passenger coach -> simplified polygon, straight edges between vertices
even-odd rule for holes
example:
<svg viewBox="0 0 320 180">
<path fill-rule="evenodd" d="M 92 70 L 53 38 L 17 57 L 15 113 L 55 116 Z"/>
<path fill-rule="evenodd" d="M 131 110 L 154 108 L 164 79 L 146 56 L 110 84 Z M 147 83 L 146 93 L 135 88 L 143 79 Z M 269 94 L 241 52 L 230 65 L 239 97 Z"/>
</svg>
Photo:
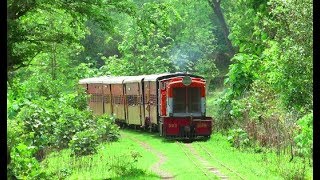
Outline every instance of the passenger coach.
<svg viewBox="0 0 320 180">
<path fill-rule="evenodd" d="M 140 127 L 146 129 L 159 131 L 160 136 L 175 138 L 196 138 L 201 136 L 206 137 L 210 137 L 212 130 L 212 117 L 206 117 L 205 82 L 203 77 L 195 75 L 183 73 L 167 73 L 163 74 L 134 76 L 121 76 L 117 77 L 107 76 L 83 79 L 78 82 L 86 89 L 87 93 L 91 95 L 88 101 L 90 107 L 96 115 L 107 114 L 112 115 L 116 117 L 118 123 Z"/>
</svg>

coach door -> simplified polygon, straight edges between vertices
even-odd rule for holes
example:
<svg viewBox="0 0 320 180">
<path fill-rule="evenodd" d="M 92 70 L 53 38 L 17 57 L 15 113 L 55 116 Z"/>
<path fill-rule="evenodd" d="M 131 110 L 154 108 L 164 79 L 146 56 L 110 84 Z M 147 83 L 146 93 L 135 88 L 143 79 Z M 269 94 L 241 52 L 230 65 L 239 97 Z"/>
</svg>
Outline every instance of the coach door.
<svg viewBox="0 0 320 180">
<path fill-rule="evenodd" d="M 141 93 L 142 93 L 141 89 L 141 83 L 127 83 L 125 84 L 126 102 L 127 118 L 128 124 L 141 125 L 142 125 L 142 110 L 141 106 L 142 102 L 142 98 Z"/>
</svg>

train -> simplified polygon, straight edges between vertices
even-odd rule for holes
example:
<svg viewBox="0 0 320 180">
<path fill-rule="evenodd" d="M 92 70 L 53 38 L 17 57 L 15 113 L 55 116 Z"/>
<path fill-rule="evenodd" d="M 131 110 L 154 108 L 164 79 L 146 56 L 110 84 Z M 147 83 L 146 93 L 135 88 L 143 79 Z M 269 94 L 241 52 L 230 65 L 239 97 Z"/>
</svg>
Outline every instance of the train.
<svg viewBox="0 0 320 180">
<path fill-rule="evenodd" d="M 167 138 L 182 139 L 210 138 L 212 133 L 213 121 L 212 117 L 206 117 L 206 82 L 204 78 L 197 75 L 186 73 L 178 73 L 167 73 L 147 75 L 129 76 L 104 76 L 88 78 L 79 80 L 79 85 L 83 87 L 89 95 L 88 104 L 93 113 L 97 115 L 107 114 L 116 117 L 116 122 L 120 125 L 132 126 L 133 127 L 158 132 L 160 136 Z"/>
</svg>

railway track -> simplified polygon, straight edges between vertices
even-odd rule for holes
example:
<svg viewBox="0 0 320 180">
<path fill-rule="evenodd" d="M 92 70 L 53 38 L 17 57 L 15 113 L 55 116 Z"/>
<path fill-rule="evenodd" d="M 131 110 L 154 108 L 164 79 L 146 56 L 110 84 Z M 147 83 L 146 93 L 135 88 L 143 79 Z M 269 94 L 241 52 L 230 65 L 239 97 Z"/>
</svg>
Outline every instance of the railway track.
<svg viewBox="0 0 320 180">
<path fill-rule="evenodd" d="M 239 174 L 239 173 L 234 170 L 233 170 L 225 165 L 211 154 L 207 149 L 208 148 L 204 148 L 204 146 L 200 144 L 196 144 L 211 158 L 211 159 L 218 163 L 225 168 L 230 172 L 234 174 L 239 178 L 243 180 L 245 179 Z"/>
<path fill-rule="evenodd" d="M 207 174 L 206 170 L 203 169 L 201 164 L 196 162 L 197 161 L 194 161 L 193 157 L 192 159 L 190 155 L 180 142 L 176 141 L 176 142 L 180 148 L 184 153 L 189 160 L 194 164 L 196 168 L 200 170 L 209 180 L 210 178 L 210 177 L 208 173 Z"/>
</svg>

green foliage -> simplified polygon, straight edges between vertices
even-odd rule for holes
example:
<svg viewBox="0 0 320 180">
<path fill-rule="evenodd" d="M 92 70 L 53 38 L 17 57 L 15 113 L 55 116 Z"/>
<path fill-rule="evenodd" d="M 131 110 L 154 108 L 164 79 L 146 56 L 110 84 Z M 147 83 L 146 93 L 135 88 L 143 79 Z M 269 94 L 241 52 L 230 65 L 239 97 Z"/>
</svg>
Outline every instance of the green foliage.
<svg viewBox="0 0 320 180">
<path fill-rule="evenodd" d="M 239 48 L 239 52 L 233 58 L 233 64 L 229 67 L 228 77 L 225 82 L 227 88 L 222 96 L 214 101 L 217 107 L 215 112 L 216 122 L 217 126 L 224 129 L 231 127 L 235 128 L 242 127 L 252 140 L 256 140 L 263 146 L 276 147 L 278 152 L 284 148 L 291 144 L 295 129 L 294 123 L 299 119 L 309 113 L 313 106 L 312 98 L 313 96 L 312 81 L 312 42 L 312 2 L 307 0 L 299 2 L 295 1 L 286 1 L 274 0 L 264 1 L 241 1 L 233 2 L 224 0 L 222 5 L 225 11 L 226 18 L 230 26 L 231 34 L 229 36 L 233 44 Z M 308 141 L 302 142 L 301 138 L 308 135 L 304 135 L 299 136 L 295 140 L 300 143 L 298 149 L 310 154 L 310 147 L 306 150 L 301 146 L 310 146 L 310 137 Z M 305 132 L 309 132 L 312 127 L 305 125 Z M 299 13 L 294 9 L 300 9 Z"/>
<path fill-rule="evenodd" d="M 233 87 L 236 82 L 238 85 L 236 95 L 250 89 L 246 88 L 256 79 L 269 82 L 273 90 L 280 95 L 282 102 L 288 109 L 292 108 L 297 111 L 309 109 L 312 109 L 312 57 L 312 6 L 312 2 L 307 0 L 299 2 L 293 1 L 288 1 L 272 0 L 270 1 L 256 1 L 230 2 L 225 2 L 226 15 L 231 27 L 231 31 L 230 38 L 235 45 L 239 47 L 239 53 L 234 58 L 249 59 L 255 67 L 250 67 L 250 73 L 237 73 L 243 71 L 242 61 L 235 61 L 230 70 L 229 76 L 240 77 L 234 81 L 228 83 Z M 298 12 L 294 9 L 302 9 Z"/>
<path fill-rule="evenodd" d="M 76 133 L 92 127 L 94 126 L 95 122 L 91 112 L 87 111 L 82 111 L 66 106 L 65 108 L 61 109 L 61 114 L 57 120 L 56 119 L 54 134 L 55 140 L 54 144 L 59 148 L 64 148 L 68 147 L 69 142 Z"/>
<path fill-rule="evenodd" d="M 112 31 L 115 23 L 112 17 L 113 13 L 124 13 L 134 15 L 134 9 L 131 1 L 115 1 L 111 2 L 103 1 L 48 1 L 40 1 L 36 0 L 26 1 L 18 1 L 10 0 L 7 5 L 8 11 L 8 36 L 10 40 L 8 44 L 8 69 L 11 71 L 28 65 L 33 58 L 41 54 L 52 50 L 52 44 L 57 43 L 68 43 L 67 47 L 71 44 L 79 44 L 81 38 L 83 38 L 86 32 L 85 23 L 88 19 L 96 23 L 102 28 L 106 30 Z"/>
<path fill-rule="evenodd" d="M 123 41 L 118 44 L 118 48 L 120 52 L 120 56 L 113 56 L 105 57 L 105 65 L 104 69 L 108 70 L 109 73 L 117 75 L 130 75 L 147 74 L 168 72 L 168 71 L 172 70 L 172 64 L 168 56 L 168 52 L 170 49 L 172 40 L 166 31 L 172 20 L 170 15 L 172 7 L 166 3 L 144 3 L 139 11 L 137 11 L 137 16 L 134 18 L 126 16 L 120 18 L 125 22 L 116 27 L 122 35 Z"/>
<path fill-rule="evenodd" d="M 30 143 L 34 146 L 41 147 L 52 145 L 54 136 L 52 136 L 54 131 L 53 127 L 54 127 L 56 119 L 58 118 L 58 112 L 54 111 L 59 108 L 57 106 L 59 104 L 52 100 L 48 101 L 44 98 L 40 98 L 32 102 L 27 102 L 25 106 L 21 110 L 17 116 L 18 122 L 23 124 L 24 136 L 25 140 Z"/>
<path fill-rule="evenodd" d="M 201 70 L 203 61 L 206 61 L 210 67 L 214 67 L 214 59 L 211 55 L 211 53 L 215 53 L 217 46 L 215 41 L 216 37 L 212 32 L 213 29 L 216 30 L 216 25 L 212 21 L 211 15 L 213 10 L 208 6 L 207 2 L 187 0 L 182 3 L 179 1 L 173 0 L 172 3 L 174 7 L 180 18 L 176 18 L 171 27 L 170 28 L 170 36 L 174 39 L 172 47 L 170 53 L 170 57 L 172 60 L 178 71 L 199 73 L 209 75 L 208 78 L 211 78 L 211 75 L 216 75 L 216 69 L 215 67 L 209 71 Z M 196 65 L 199 68 L 195 68 Z"/>
<path fill-rule="evenodd" d="M 214 61 L 210 59 L 200 59 L 196 64 L 194 70 L 195 68 L 196 73 L 203 76 L 206 80 L 206 93 L 208 93 L 209 88 L 211 80 L 215 78 L 219 73 L 219 71 L 216 66 L 215 61 Z"/>
<path fill-rule="evenodd" d="M 250 142 L 247 132 L 240 128 L 237 129 L 231 129 L 229 132 L 228 140 L 231 144 L 233 147 L 238 148 L 244 148 L 250 146 Z"/>
<path fill-rule="evenodd" d="M 215 107 L 215 111 L 213 113 L 213 117 L 215 117 L 215 129 L 219 130 L 217 131 L 222 131 L 227 129 L 233 126 L 234 124 L 233 120 L 232 120 L 230 112 L 231 112 L 232 108 L 230 95 L 231 97 L 230 89 L 228 89 L 221 93 L 221 97 L 217 97 L 215 101 L 213 101 L 213 106 Z"/>
<path fill-rule="evenodd" d="M 39 163 L 38 162 L 33 156 L 34 152 L 36 151 L 36 147 L 34 146 L 28 146 L 22 143 L 19 143 L 11 149 L 11 162 L 9 166 L 7 168 L 8 172 L 7 173 L 7 177 L 9 178 L 28 179 L 44 179 L 48 178 L 41 168 Z"/>
<path fill-rule="evenodd" d="M 232 92 L 233 97 L 239 97 L 243 92 L 248 91 L 250 90 L 250 86 L 253 81 L 258 78 L 258 74 L 257 74 L 260 67 L 260 60 L 257 56 L 238 53 L 233 59 L 234 64 L 230 65 L 229 69 L 228 78 L 226 79 L 226 83 L 227 83 L 231 86 Z"/>
<path fill-rule="evenodd" d="M 295 141 L 297 145 L 298 153 L 306 157 L 310 158 L 313 153 L 313 112 L 312 112 L 308 114 L 299 119 L 297 122 L 299 129 L 296 136 L 295 135 L 294 141 Z"/>
<path fill-rule="evenodd" d="M 115 119 L 103 117 L 99 119 L 94 117 L 91 111 L 88 110 L 87 103 L 87 97 L 81 87 L 77 92 L 66 94 L 56 94 L 60 96 L 54 99 L 46 96 L 41 96 L 30 101 L 25 101 L 15 120 L 10 120 L 8 136 L 10 142 L 25 142 L 31 145 L 36 146 L 41 150 L 48 147 L 54 147 L 59 149 L 68 147 L 68 143 L 77 132 L 83 131 L 89 128 L 99 129 L 95 132 L 95 136 L 101 136 L 100 139 L 104 139 L 108 141 L 116 141 L 119 135 L 117 124 L 116 126 L 114 120 Z M 18 138 L 14 136 L 19 134 Z M 42 86 L 46 86 L 49 84 L 45 84 Z M 99 132 L 103 130 L 103 134 Z M 36 154 L 40 153 L 39 150 Z M 33 97 L 37 97 L 34 94 Z"/>
<path fill-rule="evenodd" d="M 98 137 L 98 136 L 95 131 L 96 130 L 91 129 L 87 129 L 87 130 L 80 131 L 76 133 L 74 135 L 69 143 L 69 147 L 71 148 L 72 154 L 72 155 L 81 156 L 88 155 L 96 153 L 98 144 L 99 144 Z"/>
<path fill-rule="evenodd" d="M 104 115 L 97 118 L 97 130 L 99 135 L 102 139 L 103 140 L 111 141 L 116 141 L 118 140 L 120 136 L 119 131 L 119 126 L 115 124 L 115 118 L 108 115 Z"/>
<path fill-rule="evenodd" d="M 128 176 L 133 176 L 131 175 L 139 176 L 140 174 L 144 174 L 146 173 L 142 170 L 137 168 L 136 165 L 138 163 L 138 159 L 142 157 L 139 152 L 135 151 L 130 151 L 130 154 L 125 154 L 117 157 L 113 157 L 113 160 L 109 162 L 108 161 L 109 168 L 110 166 L 109 170 L 113 171 L 117 176 L 121 177 Z"/>
<path fill-rule="evenodd" d="M 276 172 L 280 174 L 282 178 L 287 180 L 294 179 L 312 179 L 312 174 L 310 177 L 310 174 L 307 174 L 307 170 L 305 166 L 305 162 L 301 159 L 298 159 L 294 162 L 288 163 L 288 160 L 286 159 L 282 159 L 276 158 L 268 161 L 268 163 L 276 164 L 270 169 L 274 172 Z"/>
<path fill-rule="evenodd" d="M 83 87 L 79 86 L 77 87 L 77 91 L 73 93 L 63 95 L 63 97 L 59 99 L 61 100 L 59 101 L 63 101 L 67 103 L 66 104 L 71 106 L 73 108 L 79 110 L 87 110 L 88 108 L 88 101 L 87 103 L 88 96 Z"/>
</svg>

